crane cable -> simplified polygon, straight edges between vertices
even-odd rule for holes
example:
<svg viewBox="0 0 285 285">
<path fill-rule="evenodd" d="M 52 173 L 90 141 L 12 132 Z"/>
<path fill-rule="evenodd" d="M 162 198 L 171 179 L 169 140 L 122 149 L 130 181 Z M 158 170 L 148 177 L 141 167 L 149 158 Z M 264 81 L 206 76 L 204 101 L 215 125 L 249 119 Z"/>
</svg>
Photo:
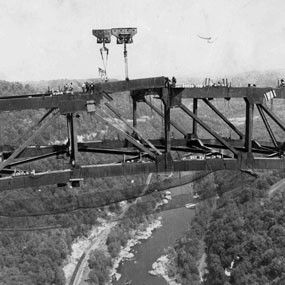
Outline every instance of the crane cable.
<svg viewBox="0 0 285 285">
<path fill-rule="evenodd" d="M 109 49 L 105 46 L 105 42 L 103 42 L 103 46 L 104 47 L 100 48 L 100 52 L 103 64 L 103 67 L 104 69 L 99 68 L 99 74 L 103 82 L 104 81 L 108 81 L 107 74 L 107 65 L 108 61 Z M 105 58 L 104 56 L 104 52 L 106 53 Z"/>
</svg>

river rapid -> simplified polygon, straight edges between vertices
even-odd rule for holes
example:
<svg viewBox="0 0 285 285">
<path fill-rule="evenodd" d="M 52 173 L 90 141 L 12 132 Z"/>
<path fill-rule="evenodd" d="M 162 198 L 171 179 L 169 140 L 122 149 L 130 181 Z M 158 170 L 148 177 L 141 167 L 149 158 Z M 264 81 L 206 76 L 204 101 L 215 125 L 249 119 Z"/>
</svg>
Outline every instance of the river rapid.
<svg viewBox="0 0 285 285">
<path fill-rule="evenodd" d="M 124 285 L 127 281 L 132 280 L 131 284 L 140 285 L 166 285 L 168 284 L 165 279 L 160 276 L 154 276 L 148 273 L 152 270 L 152 264 L 160 257 L 165 254 L 165 249 L 170 246 L 173 246 L 176 240 L 181 237 L 184 232 L 189 229 L 191 221 L 195 214 L 194 210 L 183 207 L 162 212 L 158 215 L 161 217 L 162 226 L 155 230 L 150 238 L 134 246 L 132 250 L 135 256 L 131 259 L 128 259 L 121 262 L 117 272 L 121 274 L 121 278 L 117 281 L 114 281 L 113 284 L 118 285 Z M 188 185 L 171 189 L 173 198 L 175 201 L 175 196 L 187 193 L 190 197 L 191 190 Z"/>
</svg>

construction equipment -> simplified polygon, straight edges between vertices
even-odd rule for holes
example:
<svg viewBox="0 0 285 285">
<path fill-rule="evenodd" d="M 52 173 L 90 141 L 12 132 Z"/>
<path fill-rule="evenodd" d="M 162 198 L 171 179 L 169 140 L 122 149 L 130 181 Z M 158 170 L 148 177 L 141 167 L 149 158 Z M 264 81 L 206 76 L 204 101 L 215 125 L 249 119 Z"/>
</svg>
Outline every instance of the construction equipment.
<svg viewBox="0 0 285 285">
<path fill-rule="evenodd" d="M 128 66 L 127 51 L 126 44 L 130 44 L 133 43 L 133 37 L 137 32 L 137 28 L 112 28 L 111 31 L 112 35 L 116 37 L 117 39 L 117 44 L 124 44 L 124 50 L 123 55 L 124 53 L 125 71 L 125 79 L 128 80 L 129 80 L 128 71 Z"/>
<path fill-rule="evenodd" d="M 99 44 L 103 44 L 103 46 L 104 47 L 100 48 L 100 52 L 103 64 L 104 69 L 98 68 L 99 72 L 99 75 L 102 81 L 108 81 L 107 72 L 107 63 L 108 61 L 109 49 L 104 45 L 111 42 L 111 30 L 109 29 L 101 29 L 99 30 L 94 30 L 92 31 L 93 35 L 97 38 L 97 43 Z"/>
</svg>

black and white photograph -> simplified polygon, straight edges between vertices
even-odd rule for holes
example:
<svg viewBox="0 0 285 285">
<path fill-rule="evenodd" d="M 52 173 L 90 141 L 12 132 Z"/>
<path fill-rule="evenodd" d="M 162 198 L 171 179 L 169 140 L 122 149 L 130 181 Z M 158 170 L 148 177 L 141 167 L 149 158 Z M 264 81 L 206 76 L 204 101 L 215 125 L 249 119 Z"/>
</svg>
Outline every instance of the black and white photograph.
<svg viewBox="0 0 285 285">
<path fill-rule="evenodd" d="M 284 18 L 285 2 L 280 0 L 4 0 L 0 1 L 0 285 L 285 285 L 285 23 Z"/>
</svg>

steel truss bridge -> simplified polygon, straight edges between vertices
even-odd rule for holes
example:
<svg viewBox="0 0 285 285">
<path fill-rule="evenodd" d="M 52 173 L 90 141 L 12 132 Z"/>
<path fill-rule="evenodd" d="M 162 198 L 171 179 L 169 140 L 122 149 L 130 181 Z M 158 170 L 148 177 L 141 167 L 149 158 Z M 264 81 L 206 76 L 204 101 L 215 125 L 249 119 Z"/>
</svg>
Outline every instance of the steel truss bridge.
<svg viewBox="0 0 285 285">
<path fill-rule="evenodd" d="M 285 165 L 283 154 L 285 149 L 283 143 L 277 140 L 268 120 L 269 117 L 285 132 L 285 125 L 264 103 L 264 96 L 269 94 L 276 98 L 285 99 L 285 88 L 232 87 L 228 86 L 181 88 L 173 86 L 166 77 L 156 77 L 130 80 L 100 83 L 95 84 L 93 93 L 74 92 L 73 94 L 63 94 L 59 95 L 41 94 L 18 96 L 0 97 L 0 112 L 11 111 L 47 109 L 47 113 L 43 117 L 29 132 L 23 143 L 16 147 L 6 146 L 0 146 L 0 151 L 2 158 L 0 165 L 0 191 L 30 187 L 38 187 L 44 185 L 60 185 L 71 182 L 73 186 L 78 186 L 81 180 L 88 178 L 95 178 L 165 172 L 233 170 L 240 169 L 282 169 Z M 98 120 L 108 125 L 117 131 L 122 139 L 118 140 L 90 141 L 81 143 L 77 142 L 77 129 L 75 117 L 80 112 L 89 112 Z M 163 118 L 164 138 L 145 139 L 138 127 L 138 116 L 137 107 L 139 103 L 146 104 Z M 214 98 L 243 98 L 245 103 L 245 131 L 241 131 L 222 113 L 210 102 Z M 67 144 L 48 145 L 44 146 L 32 145 L 33 139 L 60 116 L 65 116 L 67 122 L 68 140 Z M 17 173 L 15 168 L 28 163 L 58 155 L 66 155 L 69 159 L 69 165 L 67 169 L 40 172 L 36 170 L 32 173 Z M 208 125 L 199 116 L 198 109 L 198 100 L 202 101 L 237 135 L 238 139 L 224 138 Z M 125 160 L 109 164 L 87 165 L 79 165 L 78 160 L 79 152 L 104 153 L 124 156 Z M 129 91 L 132 101 L 132 112 L 133 120 L 132 124 L 128 123 L 112 105 L 112 97 L 118 96 L 125 91 Z M 111 101 L 105 104 L 114 114 L 119 119 L 126 124 L 133 134 L 126 132 L 99 115 L 97 111 L 104 100 Z M 259 112 L 270 138 L 267 142 L 255 141 L 253 137 L 254 119 L 254 107 Z M 191 119 L 192 129 L 191 133 L 186 133 L 181 125 L 171 119 L 171 112 L 172 108 L 181 108 Z M 185 153 L 199 153 L 205 156 L 194 156 L 189 159 L 173 159 L 173 151 Z M 154 95 L 163 103 L 163 110 L 159 109 L 148 100 L 149 95 Z M 198 126 L 210 134 L 210 138 L 199 138 L 197 132 Z M 176 139 L 171 137 L 172 127 L 182 134 L 182 138 Z M 192 108 L 188 108 L 182 101 L 187 98 L 193 101 Z M 217 151 L 222 155 L 214 155 Z"/>
</svg>

